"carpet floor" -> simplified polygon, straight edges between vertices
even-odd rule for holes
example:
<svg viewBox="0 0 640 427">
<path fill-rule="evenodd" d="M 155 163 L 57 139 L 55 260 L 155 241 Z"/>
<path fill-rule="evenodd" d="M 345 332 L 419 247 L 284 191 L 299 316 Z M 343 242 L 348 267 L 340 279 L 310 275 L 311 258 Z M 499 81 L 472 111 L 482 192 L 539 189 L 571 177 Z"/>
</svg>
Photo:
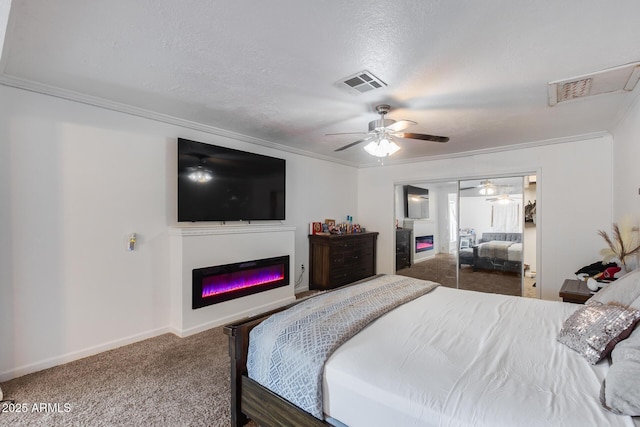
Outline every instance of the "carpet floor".
<svg viewBox="0 0 640 427">
<path fill-rule="evenodd" d="M 5 412 L 0 412 L 0 426 L 230 426 L 230 370 L 227 337 L 219 327 L 181 339 L 173 334 L 166 334 L 25 376 L 0 384 L 5 399 L 14 399 L 16 404 L 10 412 L 5 405 Z"/>
<path fill-rule="evenodd" d="M 396 274 L 437 282 L 448 287 L 457 288 L 457 275 L 460 275 L 460 289 L 527 297 L 537 298 L 535 286 L 535 279 L 525 277 L 524 284 L 521 283 L 521 278 L 519 274 L 507 272 L 482 270 L 474 272 L 472 267 L 464 265 L 458 268 L 456 255 L 447 254 L 436 254 L 433 258 L 414 264 L 410 267 L 398 270 Z"/>
</svg>

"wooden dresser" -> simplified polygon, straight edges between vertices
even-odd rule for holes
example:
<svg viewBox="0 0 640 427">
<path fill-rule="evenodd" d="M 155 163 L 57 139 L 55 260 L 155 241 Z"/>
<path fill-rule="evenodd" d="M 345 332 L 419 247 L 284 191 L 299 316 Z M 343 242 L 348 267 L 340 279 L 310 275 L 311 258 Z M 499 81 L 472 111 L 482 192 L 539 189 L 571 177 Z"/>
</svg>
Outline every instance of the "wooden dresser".
<svg viewBox="0 0 640 427">
<path fill-rule="evenodd" d="M 309 260 L 310 264 L 309 277 L 309 290 L 323 290 L 332 289 L 376 274 L 376 252 L 377 232 L 368 232 L 364 233 L 339 235 L 309 235 Z"/>
</svg>

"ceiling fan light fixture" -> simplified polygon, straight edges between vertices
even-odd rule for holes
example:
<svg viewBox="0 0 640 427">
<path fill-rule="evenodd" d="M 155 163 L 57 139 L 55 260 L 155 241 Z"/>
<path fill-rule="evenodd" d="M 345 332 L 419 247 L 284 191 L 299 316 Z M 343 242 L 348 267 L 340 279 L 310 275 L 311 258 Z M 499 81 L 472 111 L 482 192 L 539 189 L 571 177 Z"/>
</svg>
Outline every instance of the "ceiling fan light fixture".
<svg viewBox="0 0 640 427">
<path fill-rule="evenodd" d="M 486 195 L 490 195 L 488 196 L 495 194 L 495 185 L 492 181 L 488 180 L 485 180 L 481 182 L 481 187 L 479 190 L 479 194 L 484 196 Z"/>
<path fill-rule="evenodd" d="M 212 173 L 209 171 L 201 167 L 196 167 L 188 176 L 189 179 L 197 183 L 205 183 L 210 181 L 213 177 Z"/>
<path fill-rule="evenodd" d="M 354 146 L 363 142 L 372 141 L 364 148 L 368 153 L 374 156 L 381 157 L 385 157 L 393 154 L 399 150 L 400 148 L 392 137 L 394 136 L 402 138 L 445 143 L 449 141 L 448 137 L 430 135 L 418 133 L 406 133 L 402 131 L 411 125 L 418 124 L 410 120 L 399 120 L 385 119 L 385 115 L 390 111 L 391 107 L 386 104 L 381 104 L 376 106 L 376 110 L 380 116 L 380 119 L 374 120 L 369 123 L 369 132 L 365 133 L 367 136 L 361 139 L 338 148 L 333 151 L 338 152 Z M 351 133 L 332 133 L 328 135 L 363 134 L 363 132 L 353 132 Z"/>
<path fill-rule="evenodd" d="M 489 187 L 485 188 L 481 188 L 478 192 L 482 195 L 491 195 L 495 194 L 495 190 L 493 188 Z"/>
<path fill-rule="evenodd" d="M 371 155 L 378 157 L 386 157 L 392 155 L 397 152 L 400 148 L 391 137 L 387 136 L 384 136 L 372 141 L 363 148 Z"/>
</svg>

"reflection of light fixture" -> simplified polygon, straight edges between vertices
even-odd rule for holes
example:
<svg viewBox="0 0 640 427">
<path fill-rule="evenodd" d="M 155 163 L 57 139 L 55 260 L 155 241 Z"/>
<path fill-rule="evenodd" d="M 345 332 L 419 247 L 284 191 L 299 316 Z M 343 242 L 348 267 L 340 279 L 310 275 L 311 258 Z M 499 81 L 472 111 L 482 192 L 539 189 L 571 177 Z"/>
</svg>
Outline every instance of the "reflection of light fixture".
<svg viewBox="0 0 640 427">
<path fill-rule="evenodd" d="M 507 204 L 518 201 L 515 199 L 511 198 L 508 192 L 504 192 L 498 196 L 493 198 L 487 199 L 486 200 L 493 203 L 506 204 Z"/>
<path fill-rule="evenodd" d="M 479 191 L 479 194 L 483 195 L 491 195 L 495 194 L 495 185 L 489 180 L 483 180 L 485 181 L 481 181 L 481 186 L 482 186 Z"/>
<path fill-rule="evenodd" d="M 506 194 L 502 194 L 497 198 L 497 202 L 501 204 L 506 204 L 510 203 L 511 199 L 508 195 L 508 194 L 504 193 Z"/>
<path fill-rule="evenodd" d="M 205 183 L 211 180 L 213 176 L 210 171 L 206 170 L 201 166 L 197 166 L 188 176 L 188 178 L 193 181 L 199 183 Z"/>
<path fill-rule="evenodd" d="M 363 148 L 370 154 L 377 157 L 384 157 L 389 156 L 401 149 L 395 142 L 391 136 L 390 136 L 383 133 L 378 135 L 376 139 L 372 141 Z"/>
</svg>

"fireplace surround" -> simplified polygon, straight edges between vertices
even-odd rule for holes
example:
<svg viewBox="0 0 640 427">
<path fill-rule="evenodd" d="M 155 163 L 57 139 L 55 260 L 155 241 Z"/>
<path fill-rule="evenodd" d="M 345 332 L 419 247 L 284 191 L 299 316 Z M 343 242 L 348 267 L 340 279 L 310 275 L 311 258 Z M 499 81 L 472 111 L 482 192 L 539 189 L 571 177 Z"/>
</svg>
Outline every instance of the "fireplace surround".
<svg viewBox="0 0 640 427">
<path fill-rule="evenodd" d="M 403 223 L 404 228 L 411 229 L 414 237 L 414 241 L 412 245 L 411 262 L 414 264 L 432 258 L 438 251 L 438 240 L 436 222 L 431 219 L 405 219 Z"/>
<path fill-rule="evenodd" d="M 433 235 L 427 235 L 423 236 L 415 236 L 415 251 L 416 253 L 429 251 L 433 250 L 434 240 Z"/>
<path fill-rule="evenodd" d="M 295 301 L 294 289 L 295 241 L 295 227 L 281 224 L 234 224 L 203 226 L 199 224 L 195 226 L 186 225 L 169 228 L 171 284 L 169 293 L 170 331 L 181 337 L 187 336 L 246 317 L 271 310 Z M 213 266 L 221 266 L 253 260 L 259 260 L 282 255 L 289 255 L 288 285 L 193 309 L 193 270 Z"/>
</svg>

